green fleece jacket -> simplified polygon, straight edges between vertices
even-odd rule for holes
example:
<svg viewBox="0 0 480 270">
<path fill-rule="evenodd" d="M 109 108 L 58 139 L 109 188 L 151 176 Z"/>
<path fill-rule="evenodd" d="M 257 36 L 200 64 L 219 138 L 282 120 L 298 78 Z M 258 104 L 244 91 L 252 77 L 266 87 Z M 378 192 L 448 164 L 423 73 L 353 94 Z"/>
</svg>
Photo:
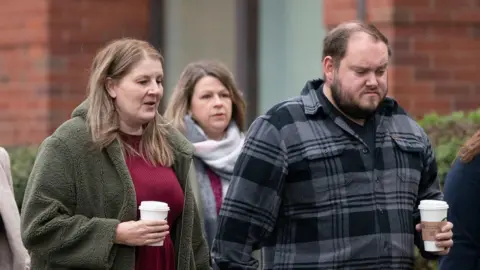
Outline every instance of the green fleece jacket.
<svg viewBox="0 0 480 270">
<path fill-rule="evenodd" d="M 22 240 L 31 254 L 31 269 L 100 269 L 133 270 L 135 262 L 135 247 L 114 244 L 116 226 L 121 222 L 135 220 L 137 211 L 135 190 L 118 141 L 114 142 L 102 151 L 93 148 L 91 137 L 87 130 L 85 119 L 88 104 L 84 102 L 72 113 L 72 118 L 64 123 L 49 137 L 42 143 L 26 188 L 21 217 L 22 227 Z M 184 209 L 182 215 L 172 227 L 171 232 L 176 251 L 176 270 L 210 269 L 209 252 L 203 234 L 191 187 L 190 170 L 193 151 L 193 147 L 176 129 L 170 129 L 169 140 L 173 144 L 175 155 L 174 170 L 185 195 Z"/>
</svg>

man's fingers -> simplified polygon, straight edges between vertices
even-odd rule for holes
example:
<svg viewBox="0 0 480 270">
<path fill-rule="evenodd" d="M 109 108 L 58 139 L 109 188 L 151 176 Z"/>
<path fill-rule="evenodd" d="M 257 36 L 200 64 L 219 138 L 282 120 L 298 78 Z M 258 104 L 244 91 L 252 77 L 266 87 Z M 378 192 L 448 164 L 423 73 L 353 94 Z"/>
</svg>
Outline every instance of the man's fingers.
<svg viewBox="0 0 480 270">
<path fill-rule="evenodd" d="M 451 240 L 441 241 L 437 241 L 436 244 L 437 247 L 449 248 L 453 246 L 453 240 L 449 239 Z"/>
<path fill-rule="evenodd" d="M 453 224 L 451 222 L 447 222 L 447 224 L 441 228 L 442 233 L 443 232 L 447 232 L 452 230 L 453 228 Z"/>
<path fill-rule="evenodd" d="M 447 240 L 451 240 L 453 236 L 453 235 L 452 231 L 447 231 L 449 232 L 442 233 L 438 233 L 436 236 L 436 240 L 438 241 Z"/>
</svg>

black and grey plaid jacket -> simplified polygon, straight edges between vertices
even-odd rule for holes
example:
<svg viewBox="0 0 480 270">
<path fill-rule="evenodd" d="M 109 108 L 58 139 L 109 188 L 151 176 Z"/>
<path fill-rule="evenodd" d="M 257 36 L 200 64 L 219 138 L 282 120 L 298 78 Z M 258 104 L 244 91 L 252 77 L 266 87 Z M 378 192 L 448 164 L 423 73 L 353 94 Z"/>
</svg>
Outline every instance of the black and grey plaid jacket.
<svg viewBox="0 0 480 270">
<path fill-rule="evenodd" d="M 437 167 L 431 145 L 425 133 L 392 98 L 385 98 L 375 116 L 377 122 L 375 154 L 371 155 L 367 146 L 341 118 L 328 112 L 324 99 L 318 98 L 324 82 L 317 80 L 308 82 L 300 96 L 278 104 L 254 122 L 249 130 L 244 147 L 235 167 L 231 184 L 220 213 L 217 233 L 212 253 L 216 269 L 255 269 L 257 262 L 250 256 L 252 248 L 263 247 L 264 269 L 411 269 L 414 261 L 414 242 L 422 248 L 422 242 L 415 230 L 415 224 L 419 221 L 417 207 L 421 199 L 442 199 L 437 178 Z"/>
</svg>

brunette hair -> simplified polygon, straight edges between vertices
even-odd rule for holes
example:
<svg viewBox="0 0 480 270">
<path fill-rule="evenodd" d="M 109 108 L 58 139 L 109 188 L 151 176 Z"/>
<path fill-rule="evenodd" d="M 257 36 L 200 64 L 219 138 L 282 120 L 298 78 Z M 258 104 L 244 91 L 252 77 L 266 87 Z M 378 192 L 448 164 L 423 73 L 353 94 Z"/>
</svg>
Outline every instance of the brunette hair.
<svg viewBox="0 0 480 270">
<path fill-rule="evenodd" d="M 461 161 L 468 163 L 480 153 L 480 130 L 479 130 L 471 137 L 466 141 L 460 149 L 458 155 Z"/>
<path fill-rule="evenodd" d="M 390 45 L 387 37 L 372 24 L 365 23 L 360 21 L 349 21 L 338 25 L 330 31 L 328 33 L 325 37 L 323 41 L 323 59 L 327 56 L 332 57 L 334 64 L 338 67 L 340 61 L 344 58 L 347 51 L 348 42 L 350 37 L 354 34 L 359 32 L 363 32 L 368 34 L 374 38 L 375 40 L 380 41 L 386 44 L 388 48 L 388 53 L 390 57 L 392 53 Z"/>
</svg>

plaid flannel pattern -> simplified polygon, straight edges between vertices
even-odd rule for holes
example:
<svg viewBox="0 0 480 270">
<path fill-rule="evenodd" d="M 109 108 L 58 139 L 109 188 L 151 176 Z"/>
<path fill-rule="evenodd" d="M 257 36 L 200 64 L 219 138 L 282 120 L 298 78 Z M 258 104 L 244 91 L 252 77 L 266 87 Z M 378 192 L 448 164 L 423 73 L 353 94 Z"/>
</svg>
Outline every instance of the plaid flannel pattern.
<svg viewBox="0 0 480 270">
<path fill-rule="evenodd" d="M 430 142 L 424 132 L 393 99 L 386 98 L 375 116 L 377 121 L 375 159 L 370 154 L 367 146 L 340 117 L 334 117 L 326 110 L 325 101 L 318 97 L 323 81 L 318 80 L 308 82 L 300 96 L 276 105 L 264 115 L 256 119 L 250 128 L 241 154 L 235 167 L 230 186 L 220 213 L 217 233 L 212 252 L 215 269 L 257 269 L 258 263 L 251 255 L 251 250 L 263 247 L 263 268 L 269 269 L 411 269 L 414 261 L 414 242 L 422 248 L 422 242 L 415 230 L 415 225 L 419 220 L 417 206 L 421 199 L 442 199 L 438 181 L 436 163 Z"/>
</svg>

